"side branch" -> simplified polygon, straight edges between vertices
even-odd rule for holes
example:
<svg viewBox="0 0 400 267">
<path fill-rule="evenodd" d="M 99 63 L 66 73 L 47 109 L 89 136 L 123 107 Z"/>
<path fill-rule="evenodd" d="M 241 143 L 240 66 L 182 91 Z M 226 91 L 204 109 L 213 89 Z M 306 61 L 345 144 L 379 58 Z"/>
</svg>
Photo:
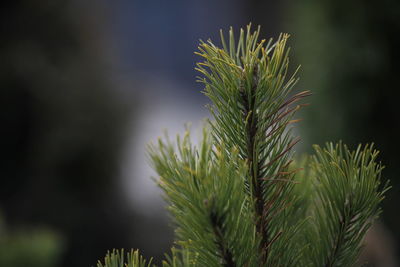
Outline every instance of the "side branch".
<svg viewBox="0 0 400 267">
<path fill-rule="evenodd" d="M 228 246 L 226 243 L 224 236 L 224 232 L 225 232 L 223 224 L 223 219 L 215 212 L 213 210 L 210 214 L 210 219 L 212 228 L 216 239 L 215 242 L 219 250 L 219 254 L 221 255 L 223 262 L 224 263 L 222 263 L 224 267 L 236 267 L 236 265 L 233 258 L 233 255 Z"/>
<path fill-rule="evenodd" d="M 334 266 L 336 257 L 341 249 L 342 246 L 345 241 L 345 234 L 347 230 L 348 226 L 348 222 L 347 218 L 345 218 L 340 221 L 340 228 L 336 239 L 332 249 L 331 256 L 330 254 L 325 265 L 325 267 L 330 267 Z"/>
</svg>

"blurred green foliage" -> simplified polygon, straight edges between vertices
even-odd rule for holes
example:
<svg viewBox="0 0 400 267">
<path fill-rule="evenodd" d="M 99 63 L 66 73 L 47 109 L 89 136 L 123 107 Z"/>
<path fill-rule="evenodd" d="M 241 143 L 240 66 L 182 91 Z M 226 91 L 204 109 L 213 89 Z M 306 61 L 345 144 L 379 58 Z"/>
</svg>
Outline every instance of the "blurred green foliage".
<svg viewBox="0 0 400 267">
<path fill-rule="evenodd" d="M 53 267 L 58 266 L 60 257 L 63 250 L 63 245 L 62 238 L 54 232 L 47 229 L 20 229 L 12 231 L 7 230 L 0 216 L 0 266 L 15 267 Z"/>
<path fill-rule="evenodd" d="M 106 46 L 102 41 L 104 22 L 98 6 L 89 1 L 82 5 L 76 1 L 57 0 L 49 2 L 24 0 L 2 2 L 0 13 L 2 43 L 0 41 L 0 72 L 2 136 L 1 140 L 2 154 L 0 162 L 2 177 L 7 177 L 0 188 L 0 207 L 9 225 L 25 225 L 34 228 L 44 225 L 57 230 L 65 239 L 65 252 L 58 266 L 87 267 L 110 247 L 128 247 L 135 239 L 132 226 L 137 214 L 119 208 L 127 202 L 124 195 L 119 192 L 119 164 L 129 132 L 134 123 L 133 109 L 127 106 L 116 93 L 119 87 L 114 83 L 107 63 Z M 129 99 L 129 105 L 134 106 L 136 99 Z M 128 121 L 133 123 L 128 128 Z M 1 267 L 9 265 L 0 263 Z"/>
<path fill-rule="evenodd" d="M 328 139 L 344 139 L 349 143 L 368 142 L 373 141 L 378 143 L 380 150 L 385 151 L 389 149 L 387 137 L 393 137 L 393 133 L 386 131 L 394 126 L 392 121 L 398 113 L 395 109 L 398 93 L 397 87 L 395 58 L 398 57 L 396 36 L 392 34 L 400 29 L 400 23 L 397 18 L 400 14 L 400 4 L 393 1 L 388 1 L 369 3 L 362 1 L 322 1 L 308 0 L 295 5 L 291 5 L 290 23 L 288 27 L 293 35 L 293 45 L 297 59 L 302 65 L 302 75 L 301 86 L 313 91 L 312 106 L 304 111 L 307 117 L 304 124 L 304 128 L 310 140 L 314 142 L 321 143 Z"/>
</svg>

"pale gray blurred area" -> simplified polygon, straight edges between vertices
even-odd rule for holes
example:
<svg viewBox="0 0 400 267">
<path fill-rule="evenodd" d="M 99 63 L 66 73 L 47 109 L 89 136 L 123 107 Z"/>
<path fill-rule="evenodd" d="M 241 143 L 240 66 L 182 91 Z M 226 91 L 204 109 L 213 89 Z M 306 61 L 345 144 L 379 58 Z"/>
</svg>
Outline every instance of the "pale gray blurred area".
<svg viewBox="0 0 400 267">
<path fill-rule="evenodd" d="M 165 139 L 166 132 L 170 140 L 175 141 L 177 133 L 181 135 L 185 132 L 185 125 L 190 126 L 192 139 L 195 144 L 199 142 L 199 133 L 204 124 L 204 120 L 208 114 L 205 107 L 197 99 L 184 94 L 178 96 L 173 92 L 182 85 L 158 78 L 141 83 L 137 83 L 137 86 L 144 88 L 139 105 L 141 114 L 145 114 L 145 119 L 137 120 L 132 130 L 132 134 L 133 138 L 128 141 L 125 148 L 124 157 L 121 167 L 122 175 L 122 187 L 123 191 L 129 198 L 133 207 L 141 213 L 145 213 L 148 216 L 157 216 L 165 212 L 163 202 L 161 196 L 162 192 L 157 188 L 155 179 L 159 177 L 151 167 L 147 152 L 146 146 L 151 143 L 156 143 L 159 137 Z M 157 91 L 146 90 L 145 88 L 160 88 L 158 92 L 163 92 L 162 96 L 156 95 Z"/>
<path fill-rule="evenodd" d="M 161 193 L 152 177 L 157 179 L 157 174 L 152 170 L 146 157 L 146 146 L 149 142 L 157 140 L 167 130 L 171 140 L 175 139 L 176 134 L 183 133 L 185 124 L 190 123 L 194 137 L 202 129 L 202 122 L 208 115 L 205 105 L 208 101 L 201 93 L 202 85 L 196 82 L 195 63 L 202 59 L 194 54 L 201 39 L 206 40 L 210 38 L 218 39 L 220 27 L 227 30 L 243 18 L 242 10 L 245 5 L 242 1 L 204 1 L 200 2 L 160 1 L 129 1 L 119 0 L 112 8 L 112 17 L 110 26 L 111 47 L 118 52 L 119 80 L 131 82 L 131 86 L 125 83 L 123 93 L 125 98 L 135 98 L 137 113 L 131 128 L 132 138 L 127 140 L 121 164 L 121 186 L 124 193 L 131 201 L 131 207 L 148 216 L 165 216 L 165 204 L 162 200 Z M 194 138 L 195 144 L 199 138 Z"/>
</svg>

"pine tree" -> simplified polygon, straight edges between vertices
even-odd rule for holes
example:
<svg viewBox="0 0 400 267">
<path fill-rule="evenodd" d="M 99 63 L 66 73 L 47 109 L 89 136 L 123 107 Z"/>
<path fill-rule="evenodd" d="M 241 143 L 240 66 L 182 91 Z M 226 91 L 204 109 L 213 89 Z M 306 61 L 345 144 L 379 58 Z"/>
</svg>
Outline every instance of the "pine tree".
<svg viewBox="0 0 400 267">
<path fill-rule="evenodd" d="M 299 139 L 293 137 L 291 130 L 293 124 L 300 121 L 292 117 L 305 104 L 297 104 L 304 98 L 310 95 L 309 91 L 295 93 L 293 89 L 296 83 L 297 70 L 289 75 L 289 51 L 286 47 L 288 34 L 281 34 L 277 41 L 258 40 L 260 29 L 252 32 L 250 24 L 246 31 L 242 29 L 237 43 L 232 28 L 227 41 L 221 31 L 221 49 L 209 41 L 201 43 L 197 53 L 204 60 L 196 65 L 202 76 L 197 80 L 205 85 L 204 93 L 213 103 L 208 107 L 213 117 L 204 127 L 202 140 L 198 146 L 192 144 L 188 128 L 183 137 L 177 136 L 176 142 L 171 142 L 167 137 L 149 146 L 149 156 L 154 168 L 159 175 L 159 185 L 165 193 L 175 225 L 176 246 L 161 266 L 308 266 L 352 266 L 356 264 L 365 233 L 381 211 L 379 206 L 389 185 L 380 185 L 382 166 L 377 160 L 378 152 L 370 145 L 359 145 L 354 151 L 341 143 L 327 143 L 325 147 L 314 146 L 315 154 L 295 160 L 292 150 Z M 126 266 L 151 266 L 135 251 L 128 252 L 126 264 L 123 250 L 107 253 L 104 263 L 99 262 L 97 267 Z"/>
</svg>

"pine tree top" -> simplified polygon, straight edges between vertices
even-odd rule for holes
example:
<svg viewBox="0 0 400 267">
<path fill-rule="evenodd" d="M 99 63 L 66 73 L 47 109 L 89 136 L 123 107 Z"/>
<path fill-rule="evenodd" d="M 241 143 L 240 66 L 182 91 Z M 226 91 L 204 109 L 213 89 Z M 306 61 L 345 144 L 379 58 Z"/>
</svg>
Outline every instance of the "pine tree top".
<svg viewBox="0 0 400 267">
<path fill-rule="evenodd" d="M 291 75 L 289 68 L 289 50 L 286 46 L 289 35 L 281 34 L 277 40 L 259 40 L 260 28 L 252 32 L 250 24 L 246 30 L 241 29 L 237 42 L 231 28 L 227 42 L 221 30 L 221 49 L 210 40 L 200 43 L 198 54 L 203 60 L 196 65 L 201 76 L 197 79 L 205 85 L 204 93 L 213 101 L 209 107 L 212 117 L 204 128 L 202 142 L 197 146 L 192 144 L 188 129 L 183 137 L 177 137 L 176 144 L 164 138 L 149 146 L 149 156 L 153 166 L 159 175 L 159 185 L 164 191 L 175 226 L 175 247 L 162 266 L 354 266 L 361 249 L 362 239 L 372 222 L 380 213 L 379 205 L 388 187 L 380 185 L 382 167 L 376 160 L 378 153 L 371 145 L 359 146 L 354 152 L 340 142 L 336 144 L 329 143 L 323 148 L 315 145 L 315 155 L 306 157 L 302 160 L 294 160 L 293 148 L 299 140 L 291 132 L 291 125 L 300 120 L 292 118 L 303 105 L 298 103 L 310 95 L 310 91 L 296 92 L 294 89 L 298 67 Z M 123 252 L 114 251 L 106 257 L 104 266 L 99 262 L 98 267 L 122 266 L 124 259 Z M 151 266 L 133 250 L 128 256 L 127 266 Z"/>
</svg>

